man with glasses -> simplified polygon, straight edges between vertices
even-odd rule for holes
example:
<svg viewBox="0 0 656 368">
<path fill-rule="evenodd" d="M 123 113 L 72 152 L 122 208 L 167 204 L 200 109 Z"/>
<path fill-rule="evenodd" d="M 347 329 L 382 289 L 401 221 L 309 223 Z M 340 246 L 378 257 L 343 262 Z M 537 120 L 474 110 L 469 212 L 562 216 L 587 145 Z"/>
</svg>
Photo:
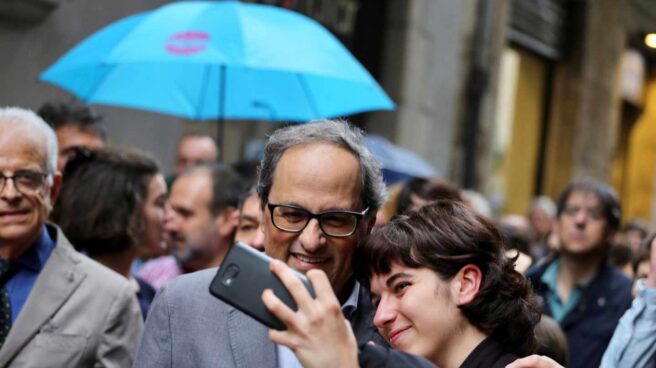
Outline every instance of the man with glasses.
<svg viewBox="0 0 656 368">
<path fill-rule="evenodd" d="M 343 122 L 325 120 L 286 128 L 273 132 L 265 147 L 257 188 L 261 200 L 265 253 L 302 272 L 318 268 L 326 273 L 341 304 L 345 318 L 350 322 L 359 343 L 375 342 L 384 345 L 373 324 L 373 310 L 368 292 L 354 280 L 351 261 L 356 247 L 366 239 L 374 223 L 376 213 L 385 199 L 385 189 L 379 166 L 364 145 L 360 131 Z M 179 277 L 162 289 L 150 310 L 145 332 L 136 359 L 135 367 L 301 367 L 292 350 L 273 344 L 268 338 L 268 328 L 209 294 L 208 287 L 217 270 L 213 269 Z"/>
<path fill-rule="evenodd" d="M 560 244 L 560 253 L 526 272 L 533 284 L 535 291 L 540 295 L 544 313 L 554 318 L 566 333 L 570 355 L 568 367 L 598 367 L 619 319 L 631 303 L 631 281 L 618 270 L 607 265 L 607 256 L 611 243 L 620 223 L 621 216 L 620 203 L 614 191 L 605 184 L 590 179 L 571 182 L 561 194 L 557 207 L 556 231 L 559 236 Z"/>
<path fill-rule="evenodd" d="M 0 366 L 32 367 L 41 366 L 64 367 L 124 367 L 130 365 L 143 328 L 140 310 L 131 285 L 120 275 L 76 252 L 60 230 L 46 221 L 61 183 L 61 175 L 57 170 L 57 141 L 54 131 L 33 112 L 17 108 L 0 108 Z"/>
</svg>

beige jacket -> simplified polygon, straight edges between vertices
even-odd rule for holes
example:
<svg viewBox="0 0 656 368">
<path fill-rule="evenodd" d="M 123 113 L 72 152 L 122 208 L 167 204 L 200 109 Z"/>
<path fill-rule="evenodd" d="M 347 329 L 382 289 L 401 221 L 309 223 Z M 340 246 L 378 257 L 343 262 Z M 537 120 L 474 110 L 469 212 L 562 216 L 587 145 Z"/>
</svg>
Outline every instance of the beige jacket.
<svg viewBox="0 0 656 368">
<path fill-rule="evenodd" d="M 57 227 L 48 224 L 48 231 L 56 242 L 56 246 L 41 272 L 25 304 L 13 326 L 0 352 L 0 367 L 130 367 L 143 329 L 142 317 L 134 291 L 124 277 L 77 252 Z"/>
</svg>

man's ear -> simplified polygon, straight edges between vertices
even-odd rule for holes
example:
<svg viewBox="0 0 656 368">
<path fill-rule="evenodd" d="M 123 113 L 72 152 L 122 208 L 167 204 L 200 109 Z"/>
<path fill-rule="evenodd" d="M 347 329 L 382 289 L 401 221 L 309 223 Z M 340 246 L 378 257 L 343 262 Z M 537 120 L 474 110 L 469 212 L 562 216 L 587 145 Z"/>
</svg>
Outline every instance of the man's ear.
<svg viewBox="0 0 656 368">
<path fill-rule="evenodd" d="M 49 190 L 50 202 L 53 207 L 58 197 L 62 182 L 62 174 L 60 171 L 56 171 L 53 175 L 53 181 L 52 185 Z"/>
<path fill-rule="evenodd" d="M 219 214 L 215 219 L 217 231 L 219 236 L 223 238 L 232 238 L 239 224 L 239 210 L 233 207 L 230 207 Z"/>
<path fill-rule="evenodd" d="M 482 273 L 478 266 L 472 264 L 468 264 L 463 267 L 460 270 L 452 280 L 454 299 L 456 305 L 464 305 L 473 301 L 481 287 L 482 279 Z"/>
</svg>

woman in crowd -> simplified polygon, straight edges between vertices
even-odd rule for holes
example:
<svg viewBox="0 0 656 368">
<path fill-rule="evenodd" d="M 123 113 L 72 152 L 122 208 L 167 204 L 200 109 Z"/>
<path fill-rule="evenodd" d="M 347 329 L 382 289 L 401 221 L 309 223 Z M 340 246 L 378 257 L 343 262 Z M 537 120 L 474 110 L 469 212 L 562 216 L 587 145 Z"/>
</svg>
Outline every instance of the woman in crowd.
<svg viewBox="0 0 656 368">
<path fill-rule="evenodd" d="M 371 289 L 373 302 L 376 308 L 374 323 L 380 333 L 394 349 L 424 357 L 441 368 L 471 367 L 504 367 L 519 357 L 532 353 L 535 346 L 534 328 L 541 316 L 527 280 L 513 269 L 513 260 L 505 256 L 501 235 L 492 223 L 463 204 L 452 201 L 439 201 L 406 216 L 402 216 L 380 227 L 358 251 L 354 264 L 360 281 Z M 263 295 L 264 302 L 289 328 L 284 331 L 270 330 L 270 337 L 273 341 L 290 347 L 305 367 L 335 366 L 337 357 L 341 359 L 340 366 L 403 366 L 406 355 L 379 347 L 367 346 L 357 347 L 324 274 L 318 271 L 307 272 L 318 298 L 312 299 L 304 288 L 280 262 L 273 262 L 272 269 L 285 283 L 299 305 L 299 311 L 295 313 L 284 305 L 268 290 Z"/>
<path fill-rule="evenodd" d="M 59 196 L 52 215 L 52 220 L 59 225 L 74 246 L 99 262 L 124 276 L 133 282 L 144 317 L 155 294 L 154 289 L 144 281 L 131 275 L 131 266 L 137 257 L 144 254 L 161 253 L 165 246 L 164 227 L 164 212 L 167 192 L 164 180 L 155 161 L 149 156 L 136 151 L 131 151 L 105 148 L 94 151 L 80 151 L 68 163 L 63 175 L 64 179 Z"/>
</svg>

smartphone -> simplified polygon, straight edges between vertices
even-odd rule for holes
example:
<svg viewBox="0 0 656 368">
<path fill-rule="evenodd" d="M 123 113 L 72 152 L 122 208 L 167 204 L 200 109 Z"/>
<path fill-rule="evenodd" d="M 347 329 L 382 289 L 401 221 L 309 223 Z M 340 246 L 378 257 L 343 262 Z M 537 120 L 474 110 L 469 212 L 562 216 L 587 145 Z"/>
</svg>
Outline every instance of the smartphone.
<svg viewBox="0 0 656 368">
<path fill-rule="evenodd" d="M 272 258 L 248 245 L 237 241 L 231 248 L 222 262 L 216 275 L 210 285 L 209 291 L 214 296 L 236 308 L 269 327 L 278 330 L 285 330 L 286 326 L 266 308 L 261 299 L 261 295 L 265 289 L 272 289 L 274 293 L 279 299 L 293 310 L 297 311 L 297 306 L 291 295 L 282 282 L 269 268 Z M 294 271 L 314 299 L 315 295 L 308 279 L 301 273 Z"/>
</svg>

